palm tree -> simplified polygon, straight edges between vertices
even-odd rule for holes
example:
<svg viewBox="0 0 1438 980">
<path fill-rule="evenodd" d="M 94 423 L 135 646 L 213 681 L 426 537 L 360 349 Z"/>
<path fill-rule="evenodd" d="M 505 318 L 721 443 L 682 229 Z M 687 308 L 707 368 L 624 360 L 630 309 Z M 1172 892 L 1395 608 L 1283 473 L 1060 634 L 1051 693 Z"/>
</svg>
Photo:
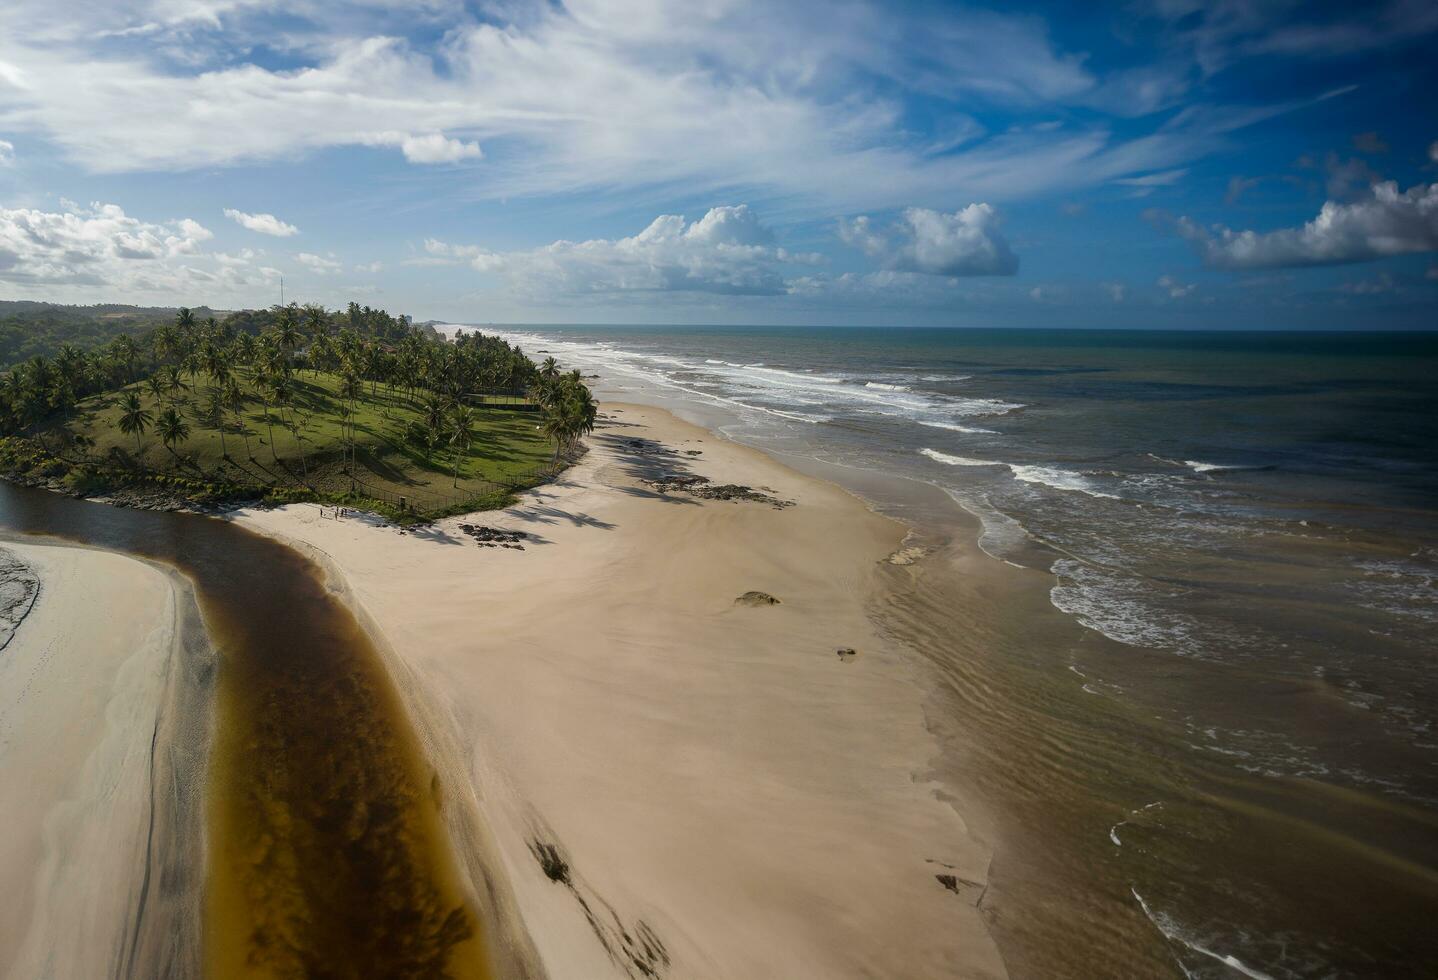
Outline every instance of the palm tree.
<svg viewBox="0 0 1438 980">
<path fill-rule="evenodd" d="M 254 379 L 257 389 L 260 393 L 264 404 L 267 427 L 273 460 L 278 465 L 278 460 L 273 433 L 273 426 L 270 408 L 274 387 L 273 375 L 261 372 L 256 374 Z"/>
<path fill-rule="evenodd" d="M 121 431 L 127 434 L 134 434 L 137 446 L 137 457 L 142 453 L 140 438 L 153 420 L 153 416 L 144 408 L 138 393 L 134 392 L 127 392 L 121 401 L 121 414 L 118 424 Z"/>
<path fill-rule="evenodd" d="M 454 450 L 454 459 L 453 486 L 457 487 L 457 477 L 461 452 L 467 454 L 474 437 L 474 414 L 472 409 L 463 405 L 455 405 L 448 422 L 449 441 Z"/>
<path fill-rule="evenodd" d="M 163 377 L 158 373 L 152 375 L 145 380 L 144 385 L 158 404 L 163 403 L 167 390 L 167 385 Z"/>
<path fill-rule="evenodd" d="M 551 356 L 545 358 L 539 371 L 540 377 L 547 381 L 553 380 L 559 376 L 559 371 L 556 359 Z"/>
<path fill-rule="evenodd" d="M 339 393 L 347 401 L 345 412 L 349 430 L 349 437 L 351 461 L 350 466 L 352 475 L 356 464 L 355 433 L 354 423 L 356 400 L 363 394 L 363 387 L 360 378 L 354 373 L 345 373 L 341 380 Z"/>
<path fill-rule="evenodd" d="M 224 399 L 228 407 L 235 415 L 245 442 L 247 458 L 254 459 L 248 440 L 248 428 L 243 417 L 243 411 L 247 401 L 246 395 L 238 382 L 232 376 L 227 379 L 223 391 Z"/>
<path fill-rule="evenodd" d="M 447 400 L 438 394 L 432 394 L 425 398 L 422 408 L 423 422 L 430 436 L 429 442 L 431 447 L 438 441 L 445 425 L 449 404 Z"/>
<path fill-rule="evenodd" d="M 206 409 L 205 418 L 210 427 L 214 429 L 219 433 L 222 444 L 222 456 L 223 460 L 230 460 L 225 439 L 225 428 L 228 405 L 222 388 L 216 387 L 211 389 Z"/>
<path fill-rule="evenodd" d="M 134 362 L 138 354 L 138 349 L 134 340 L 129 335 L 123 334 L 110 343 L 111 353 L 124 368 L 126 382 L 133 380 L 134 368 Z"/>
<path fill-rule="evenodd" d="M 183 443 L 189 438 L 191 430 L 188 424 L 175 408 L 170 407 L 163 412 L 156 423 L 156 429 L 166 447 L 178 461 L 179 458 L 173 447 L 175 443 Z"/>
<path fill-rule="evenodd" d="M 164 379 L 167 390 L 171 393 L 172 400 L 179 397 L 177 393 L 188 390 L 190 386 L 184 382 L 180 368 L 174 365 L 166 366 Z"/>
</svg>

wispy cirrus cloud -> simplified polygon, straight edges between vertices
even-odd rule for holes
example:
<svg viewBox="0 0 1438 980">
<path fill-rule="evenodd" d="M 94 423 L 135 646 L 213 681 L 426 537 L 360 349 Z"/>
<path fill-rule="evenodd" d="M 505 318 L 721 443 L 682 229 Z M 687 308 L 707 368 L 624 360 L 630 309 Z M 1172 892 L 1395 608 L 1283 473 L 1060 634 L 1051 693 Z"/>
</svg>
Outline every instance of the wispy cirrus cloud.
<svg viewBox="0 0 1438 980">
<path fill-rule="evenodd" d="M 639 0 L 572 0 L 562 5 L 523 1 L 491 5 L 484 20 L 452 0 L 423 0 L 394 9 L 370 0 L 328 3 L 267 0 L 119 0 L 94 14 L 101 30 L 78 30 L 38 0 L 12 0 L 6 15 L 17 28 L 0 35 L 0 125 L 41 134 L 81 166 L 99 171 L 172 170 L 280 159 L 332 147 L 394 148 L 415 164 L 474 163 L 484 174 L 473 193 L 494 197 L 656 186 L 743 190 L 851 211 L 921 205 L 951 206 L 953 198 L 1004 200 L 1176 168 L 1216 147 L 1220 130 L 1209 117 L 1154 121 L 1121 138 L 1102 117 L 1141 117 L 1176 105 L 1189 86 L 1185 69 L 1162 63 L 1103 72 L 1082 51 L 1064 49 L 1041 18 L 976 9 L 899 9 L 863 0 L 841 6 L 724 0 L 698 8 Z M 1095 118 L 985 132 L 967 110 L 989 106 L 1017 113 L 1067 106 L 1089 109 Z M 929 132 L 911 132 L 905 114 L 920 100 L 940 100 L 942 121 Z M 282 53 L 283 68 L 248 60 L 243 52 L 261 48 Z"/>
</svg>

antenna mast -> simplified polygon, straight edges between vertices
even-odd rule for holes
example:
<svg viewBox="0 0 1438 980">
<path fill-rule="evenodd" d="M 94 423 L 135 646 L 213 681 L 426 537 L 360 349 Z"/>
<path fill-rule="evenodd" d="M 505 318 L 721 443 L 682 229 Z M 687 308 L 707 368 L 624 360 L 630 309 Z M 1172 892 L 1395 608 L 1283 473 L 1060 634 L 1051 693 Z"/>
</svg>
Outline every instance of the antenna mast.
<svg viewBox="0 0 1438 980">
<path fill-rule="evenodd" d="M 282 275 L 280 278 L 280 306 L 283 307 L 284 305 L 284 280 Z"/>
</svg>

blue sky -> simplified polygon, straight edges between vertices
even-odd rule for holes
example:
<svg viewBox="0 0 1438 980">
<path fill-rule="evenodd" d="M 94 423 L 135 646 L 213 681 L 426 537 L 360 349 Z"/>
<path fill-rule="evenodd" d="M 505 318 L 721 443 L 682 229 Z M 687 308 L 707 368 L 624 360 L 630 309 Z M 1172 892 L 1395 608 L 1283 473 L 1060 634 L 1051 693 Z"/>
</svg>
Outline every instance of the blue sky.
<svg viewBox="0 0 1438 980">
<path fill-rule="evenodd" d="M 426 318 L 482 322 L 760 323 L 1170 327 L 1432 328 L 1438 308 L 1438 4 L 1406 0 L 1368 5 L 1192 0 L 996 8 L 946 3 L 554 0 L 110 0 L 57 7 L 41 0 L 8 0 L 0 14 L 0 297 L 241 307 L 273 303 L 283 275 L 288 297 L 340 305 L 351 299 Z"/>
</svg>

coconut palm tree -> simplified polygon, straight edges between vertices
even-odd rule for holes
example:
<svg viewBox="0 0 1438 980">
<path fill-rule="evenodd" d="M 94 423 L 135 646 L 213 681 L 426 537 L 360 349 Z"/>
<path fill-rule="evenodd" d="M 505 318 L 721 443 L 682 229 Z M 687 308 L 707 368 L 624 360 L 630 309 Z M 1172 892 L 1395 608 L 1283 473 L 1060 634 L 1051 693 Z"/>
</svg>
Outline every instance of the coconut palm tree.
<svg viewBox="0 0 1438 980">
<path fill-rule="evenodd" d="M 545 358 L 539 371 L 539 376 L 544 380 L 549 381 L 558 377 L 560 373 L 557 362 L 553 355 Z"/>
<path fill-rule="evenodd" d="M 136 437 L 137 457 L 142 452 L 140 438 L 153 420 L 153 416 L 145 409 L 138 393 L 132 391 L 125 394 L 121 401 L 121 413 L 118 424 L 121 431 L 126 434 L 132 434 Z"/>
<path fill-rule="evenodd" d="M 191 433 L 190 426 L 175 408 L 169 407 L 162 413 L 156 423 L 156 430 L 160 436 L 165 446 L 178 461 L 178 455 L 173 448 L 175 444 L 187 441 Z"/>
<path fill-rule="evenodd" d="M 351 459 L 350 467 L 352 474 L 355 466 L 356 452 L 355 445 L 356 441 L 354 423 L 355 419 L 356 401 L 363 393 L 363 385 L 358 375 L 352 372 L 347 372 L 341 379 L 339 390 L 340 395 L 346 400 L 345 414 L 349 432 L 350 455 Z"/>
<path fill-rule="evenodd" d="M 247 458 L 254 459 L 248 440 L 248 428 L 242 415 L 247 402 L 247 398 L 242 387 L 234 377 L 230 376 L 226 381 L 223 390 L 224 400 L 229 410 L 234 413 L 241 433 L 245 443 Z"/>
<path fill-rule="evenodd" d="M 126 334 L 122 334 L 113 340 L 110 346 L 112 356 L 123 366 L 127 383 L 134 379 L 134 363 L 138 355 L 138 348 L 133 338 Z"/>
<path fill-rule="evenodd" d="M 171 394 L 172 401 L 180 397 L 179 393 L 188 390 L 190 386 L 184 382 L 181 370 L 178 366 L 170 365 L 165 368 L 164 379 L 166 388 Z"/>
<path fill-rule="evenodd" d="M 163 403 L 168 389 L 165 381 L 161 374 L 157 373 L 147 378 L 144 383 L 144 387 L 152 396 L 157 404 Z"/>
<path fill-rule="evenodd" d="M 454 451 L 453 460 L 453 486 L 457 487 L 457 477 L 461 453 L 467 454 L 474 437 L 474 428 L 475 420 L 473 410 L 467 406 L 456 404 L 453 409 L 448 421 L 448 436 L 450 444 Z"/>
<path fill-rule="evenodd" d="M 228 407 L 223 388 L 215 387 L 211 389 L 205 412 L 205 420 L 208 425 L 219 433 L 222 445 L 222 459 L 230 460 L 225 438 L 225 429 Z"/>
</svg>

